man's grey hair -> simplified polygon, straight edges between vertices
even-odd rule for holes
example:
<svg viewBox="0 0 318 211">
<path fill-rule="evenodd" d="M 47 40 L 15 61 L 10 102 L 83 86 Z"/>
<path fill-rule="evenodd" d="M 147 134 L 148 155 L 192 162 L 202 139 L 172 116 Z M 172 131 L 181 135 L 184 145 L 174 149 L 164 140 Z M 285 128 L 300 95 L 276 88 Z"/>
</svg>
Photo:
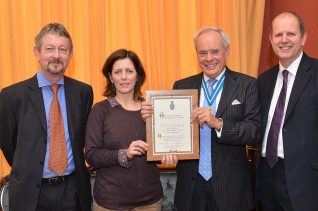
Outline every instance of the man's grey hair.
<svg viewBox="0 0 318 211">
<path fill-rule="evenodd" d="M 58 23 L 50 23 L 46 25 L 41 29 L 41 30 L 36 36 L 34 40 L 35 42 L 35 47 L 40 51 L 41 46 L 42 44 L 42 40 L 45 35 L 50 33 L 52 34 L 56 34 L 60 36 L 65 37 L 69 40 L 69 46 L 71 53 L 73 49 L 73 45 L 71 37 L 69 33 L 66 28 L 62 24 Z"/>
<path fill-rule="evenodd" d="M 207 27 L 203 27 L 197 32 L 196 33 L 193 39 L 194 44 L 196 49 L 198 48 L 198 38 L 199 38 L 201 34 L 206 33 L 212 31 L 219 33 L 221 35 L 224 47 L 227 48 L 230 46 L 230 42 L 229 37 L 222 29 L 215 26 L 205 26 Z"/>
</svg>

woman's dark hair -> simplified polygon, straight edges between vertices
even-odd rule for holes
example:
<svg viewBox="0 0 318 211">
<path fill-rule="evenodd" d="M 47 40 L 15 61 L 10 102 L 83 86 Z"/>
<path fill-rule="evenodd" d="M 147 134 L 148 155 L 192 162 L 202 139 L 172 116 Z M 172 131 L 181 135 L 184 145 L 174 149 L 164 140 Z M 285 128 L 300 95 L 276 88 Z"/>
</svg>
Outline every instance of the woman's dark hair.
<svg viewBox="0 0 318 211">
<path fill-rule="evenodd" d="M 115 87 L 114 86 L 111 81 L 110 76 L 112 72 L 113 64 L 117 61 L 122 59 L 129 58 L 132 62 L 137 73 L 137 80 L 134 89 L 134 99 L 137 100 L 143 100 L 142 94 L 141 92 L 141 88 L 145 81 L 146 77 L 144 69 L 142 64 L 139 58 L 135 52 L 124 49 L 119 49 L 112 53 L 106 60 L 103 66 L 102 71 L 107 81 L 104 93 L 104 96 L 109 97 L 115 97 L 116 93 Z"/>
</svg>

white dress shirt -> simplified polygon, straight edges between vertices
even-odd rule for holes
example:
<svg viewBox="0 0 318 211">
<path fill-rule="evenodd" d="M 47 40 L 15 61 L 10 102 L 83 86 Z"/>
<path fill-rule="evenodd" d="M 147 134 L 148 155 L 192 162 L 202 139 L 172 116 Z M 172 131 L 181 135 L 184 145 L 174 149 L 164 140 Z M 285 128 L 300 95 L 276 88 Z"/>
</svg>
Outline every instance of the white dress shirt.
<svg viewBox="0 0 318 211">
<path fill-rule="evenodd" d="M 268 134 L 274 113 L 279 96 L 281 90 L 283 85 L 283 78 L 282 71 L 286 69 L 287 71 L 288 69 L 288 77 L 287 88 L 286 97 L 282 122 L 279 132 L 277 153 L 279 158 L 284 158 L 283 141 L 282 133 L 282 129 L 284 122 L 286 112 L 290 96 L 294 82 L 297 72 L 303 53 L 303 51 L 290 65 L 289 67 L 285 68 L 279 62 L 279 72 L 276 81 L 276 83 L 273 95 L 271 102 L 269 111 L 268 116 L 265 133 L 263 141 L 262 150 L 262 156 L 265 157 L 266 155 L 266 146 L 267 142 Z"/>
</svg>

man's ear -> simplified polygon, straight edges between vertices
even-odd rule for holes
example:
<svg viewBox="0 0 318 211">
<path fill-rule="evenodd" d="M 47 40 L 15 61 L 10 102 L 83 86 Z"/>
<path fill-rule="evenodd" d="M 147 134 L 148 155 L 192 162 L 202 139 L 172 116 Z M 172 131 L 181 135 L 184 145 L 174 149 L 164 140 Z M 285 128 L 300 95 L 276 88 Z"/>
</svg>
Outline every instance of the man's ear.
<svg viewBox="0 0 318 211">
<path fill-rule="evenodd" d="M 272 33 L 270 33 L 269 36 L 270 43 L 272 44 Z"/>
<path fill-rule="evenodd" d="M 33 50 L 35 56 L 39 61 L 39 55 L 40 53 L 38 48 L 36 47 L 34 47 Z"/>
<path fill-rule="evenodd" d="M 229 45 L 226 49 L 226 57 L 227 59 L 230 53 L 230 47 Z"/>
<path fill-rule="evenodd" d="M 74 57 L 73 56 L 73 48 L 70 53 L 70 58 Z"/>
<path fill-rule="evenodd" d="M 302 36 L 302 40 L 301 43 L 302 41 L 302 46 L 304 46 L 306 42 L 307 38 L 307 32 L 304 32 L 304 35 Z"/>
</svg>

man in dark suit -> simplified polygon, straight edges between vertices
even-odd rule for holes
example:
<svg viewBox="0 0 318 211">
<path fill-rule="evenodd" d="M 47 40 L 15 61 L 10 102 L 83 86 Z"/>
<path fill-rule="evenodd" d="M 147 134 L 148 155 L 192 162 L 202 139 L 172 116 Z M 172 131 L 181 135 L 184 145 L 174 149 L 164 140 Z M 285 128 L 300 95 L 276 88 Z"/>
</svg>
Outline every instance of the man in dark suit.
<svg viewBox="0 0 318 211">
<path fill-rule="evenodd" d="M 275 17 L 271 25 L 271 33 L 269 37 L 273 50 L 279 59 L 279 64 L 260 75 L 258 80 L 261 105 L 261 111 L 263 119 L 263 140 L 261 150 L 261 155 L 259 170 L 258 184 L 260 192 L 262 211 L 293 211 L 314 211 L 318 210 L 318 121 L 318 61 L 307 56 L 303 51 L 307 36 L 303 21 L 297 14 L 290 12 L 284 12 Z"/>
<path fill-rule="evenodd" d="M 63 25 L 56 23 L 52 23 L 45 26 L 36 37 L 34 51 L 36 57 L 39 62 L 41 69 L 34 77 L 2 89 L 0 96 L 0 146 L 8 162 L 12 168 L 10 175 L 9 196 L 9 211 L 18 211 L 53 210 L 86 211 L 91 210 L 91 194 L 89 174 L 86 168 L 83 154 L 85 125 L 93 100 L 92 87 L 88 85 L 65 76 L 64 73 L 69 63 L 73 49 L 71 37 Z M 57 117 L 50 113 L 51 102 L 57 99 L 55 108 L 59 107 L 60 124 L 56 125 L 52 121 Z M 62 167 L 54 162 L 54 156 L 61 148 L 65 148 L 56 158 L 63 157 L 65 162 Z M 61 134 L 58 145 L 52 144 L 56 133 Z M 53 94 L 53 89 L 54 85 L 58 89 L 57 94 Z M 57 127 L 56 131 L 52 130 Z"/>
<path fill-rule="evenodd" d="M 194 42 L 198 59 L 202 72 L 198 74 L 175 82 L 173 89 L 197 89 L 200 97 L 199 103 L 199 107 L 194 110 L 192 114 L 192 119 L 200 124 L 200 160 L 195 160 L 179 161 L 177 165 L 177 181 L 175 195 L 175 204 L 178 210 L 185 211 L 244 211 L 251 210 L 254 206 L 254 201 L 251 183 L 251 179 L 246 151 L 246 144 L 257 144 L 260 139 L 260 132 L 261 122 L 256 79 L 246 75 L 230 70 L 226 65 L 226 60 L 230 51 L 229 41 L 228 37 L 221 29 L 213 27 L 206 27 L 198 31 L 194 38 Z M 143 118 L 147 118 L 152 114 L 148 103 L 143 103 L 142 108 L 142 114 Z M 167 156 L 163 158 L 162 162 L 167 164 L 177 162 L 174 156 Z M 209 88 L 208 82 L 216 78 L 217 82 Z M 203 129 L 205 126 L 207 130 L 207 136 L 203 135 Z M 209 89 L 217 90 L 208 95 Z M 204 140 L 208 142 L 208 147 L 203 145 Z M 213 95 L 217 97 L 211 99 Z"/>
</svg>

